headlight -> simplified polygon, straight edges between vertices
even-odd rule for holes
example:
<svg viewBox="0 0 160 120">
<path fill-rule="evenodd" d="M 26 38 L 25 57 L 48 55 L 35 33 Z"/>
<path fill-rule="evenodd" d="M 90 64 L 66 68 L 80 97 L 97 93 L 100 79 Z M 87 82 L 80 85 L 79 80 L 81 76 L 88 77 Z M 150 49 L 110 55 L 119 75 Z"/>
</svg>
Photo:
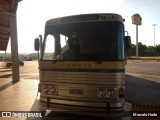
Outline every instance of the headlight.
<svg viewBox="0 0 160 120">
<path fill-rule="evenodd" d="M 57 86 L 51 86 L 50 89 L 51 94 L 56 95 L 57 95 Z"/>
<path fill-rule="evenodd" d="M 44 93 L 47 94 L 49 93 L 49 86 L 44 86 Z"/>
<path fill-rule="evenodd" d="M 116 93 L 116 89 L 107 89 L 107 98 L 111 98 L 115 97 Z"/>
<path fill-rule="evenodd" d="M 105 88 L 98 88 L 97 91 L 97 96 L 100 98 L 106 98 L 107 92 Z"/>
<path fill-rule="evenodd" d="M 58 86 L 56 85 L 44 85 L 43 89 L 45 94 L 49 94 L 56 95 L 58 94 Z"/>
<path fill-rule="evenodd" d="M 104 88 L 98 88 L 97 91 L 97 97 L 100 98 L 115 98 L 116 96 L 116 88 L 108 88 L 110 89 Z"/>
</svg>

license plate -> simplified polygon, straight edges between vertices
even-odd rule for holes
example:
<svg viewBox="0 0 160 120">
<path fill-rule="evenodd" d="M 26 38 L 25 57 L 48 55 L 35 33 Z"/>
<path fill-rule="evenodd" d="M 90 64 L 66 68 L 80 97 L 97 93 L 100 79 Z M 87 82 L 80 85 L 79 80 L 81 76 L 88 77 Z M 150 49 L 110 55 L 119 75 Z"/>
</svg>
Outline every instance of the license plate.
<svg viewBox="0 0 160 120">
<path fill-rule="evenodd" d="M 82 89 L 77 89 L 73 88 L 75 89 L 72 88 L 70 89 L 69 90 L 69 94 L 75 94 L 80 95 L 84 94 L 84 90 Z"/>
</svg>

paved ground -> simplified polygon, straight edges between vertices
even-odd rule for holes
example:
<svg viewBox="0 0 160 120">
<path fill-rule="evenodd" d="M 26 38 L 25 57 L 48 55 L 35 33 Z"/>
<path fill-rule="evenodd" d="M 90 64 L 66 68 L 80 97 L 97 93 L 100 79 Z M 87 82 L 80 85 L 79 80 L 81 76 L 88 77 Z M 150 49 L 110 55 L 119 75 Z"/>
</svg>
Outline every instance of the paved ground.
<svg viewBox="0 0 160 120">
<path fill-rule="evenodd" d="M 40 104 L 38 99 L 37 96 L 37 91 L 38 79 L 39 79 L 38 75 L 37 62 L 26 62 L 24 67 L 20 67 L 20 71 L 21 81 L 17 83 L 13 84 L 12 85 L 11 74 L 11 68 L 5 68 L 3 64 L 0 63 L 0 111 L 32 111 L 41 110 Z M 147 76 L 146 74 L 138 73 L 134 73 L 134 71 L 128 71 L 127 70 L 126 83 L 126 101 L 130 103 L 150 104 L 154 104 L 159 105 L 160 93 L 159 94 L 160 88 L 160 84 L 158 83 L 160 79 L 159 75 L 151 75 Z M 81 116 L 67 117 L 63 114 L 64 117 L 59 117 L 62 115 L 55 116 L 54 119 L 59 120 L 65 119 L 70 120 L 76 119 L 78 120 L 88 118 L 85 116 Z M 32 118 L 18 118 L 17 119 L 29 120 Z M 45 120 L 45 119 L 49 120 L 54 118 L 43 118 L 40 120 Z M 131 62 L 129 67 L 128 70 L 131 66 L 135 67 Z M 99 118 L 91 118 L 90 116 L 90 119 L 101 119 Z M 123 118 L 123 120 L 127 119 L 129 118 Z M 130 109 L 130 104 L 129 107 L 126 109 Z M 4 118 L 0 118 L 0 120 L 2 119 L 3 120 Z M 10 118 L 6 118 L 5 119 L 9 119 Z"/>
<path fill-rule="evenodd" d="M 133 73 L 140 74 L 144 75 L 142 76 L 147 75 L 147 77 L 149 76 L 153 76 L 160 77 L 160 59 L 159 61 L 155 61 L 151 60 L 153 61 L 149 60 L 151 61 L 145 60 L 137 60 L 139 61 L 135 60 L 129 60 L 127 65 L 126 68 L 126 72 L 129 73 Z M 159 81 L 160 83 L 160 80 Z"/>
<path fill-rule="evenodd" d="M 24 67 L 19 66 L 21 67 L 19 67 L 20 73 L 20 77 L 23 79 L 29 79 L 38 80 L 39 78 L 38 63 L 37 61 L 25 61 L 24 63 Z M 4 66 L 7 64 L 0 62 L 0 78 L 11 78 L 12 76 L 12 69 L 13 68 L 9 67 L 8 68 Z"/>
<path fill-rule="evenodd" d="M 0 111 L 29 111 L 32 106 L 32 104 L 35 100 L 37 95 L 35 90 L 37 90 L 37 86 L 38 82 L 37 80 L 31 80 L 29 81 L 25 80 L 21 80 L 21 81 L 14 84 L 12 84 L 11 79 L 1 79 L 0 82 L 1 82 L 0 91 Z M 16 102 L 16 106 L 14 106 L 11 104 L 15 104 Z"/>
<path fill-rule="evenodd" d="M 147 80 L 148 79 L 147 81 L 145 78 L 142 78 L 142 75 L 137 74 L 133 76 L 130 76 L 134 74 L 128 74 L 130 75 L 126 75 L 126 95 L 125 100 L 130 103 L 134 104 L 138 104 L 155 105 L 159 105 L 160 107 L 160 83 L 154 82 L 149 80 L 150 79 L 148 76 Z M 160 81 L 160 78 L 159 79 Z"/>
</svg>

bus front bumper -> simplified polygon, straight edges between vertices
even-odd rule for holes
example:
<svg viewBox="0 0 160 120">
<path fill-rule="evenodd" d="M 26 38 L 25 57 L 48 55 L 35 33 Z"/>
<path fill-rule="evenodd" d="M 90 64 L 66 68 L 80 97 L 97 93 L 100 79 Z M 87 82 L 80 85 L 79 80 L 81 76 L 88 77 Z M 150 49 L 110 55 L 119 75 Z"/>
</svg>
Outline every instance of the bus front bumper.
<svg viewBox="0 0 160 120">
<path fill-rule="evenodd" d="M 123 115 L 124 107 L 124 101 L 117 103 L 108 102 L 104 103 L 99 102 L 77 101 L 66 100 L 49 98 L 43 97 L 42 96 L 40 97 L 41 105 L 44 110 L 50 110 L 58 112 L 63 112 L 75 114 L 79 114 L 91 116 L 109 117 L 121 117 Z"/>
</svg>

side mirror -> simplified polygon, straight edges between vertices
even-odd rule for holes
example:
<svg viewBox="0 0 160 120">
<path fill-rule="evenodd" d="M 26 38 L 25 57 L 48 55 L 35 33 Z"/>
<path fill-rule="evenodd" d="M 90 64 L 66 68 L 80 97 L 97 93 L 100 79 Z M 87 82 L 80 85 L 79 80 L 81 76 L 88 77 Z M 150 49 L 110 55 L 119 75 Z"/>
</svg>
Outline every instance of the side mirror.
<svg viewBox="0 0 160 120">
<path fill-rule="evenodd" d="M 131 44 L 132 46 L 131 41 L 131 37 L 129 36 L 125 36 L 125 40 L 126 46 L 127 49 L 131 48 Z"/>
<path fill-rule="evenodd" d="M 40 39 L 37 37 L 34 42 L 34 47 L 35 51 L 39 51 L 40 47 Z"/>
</svg>

